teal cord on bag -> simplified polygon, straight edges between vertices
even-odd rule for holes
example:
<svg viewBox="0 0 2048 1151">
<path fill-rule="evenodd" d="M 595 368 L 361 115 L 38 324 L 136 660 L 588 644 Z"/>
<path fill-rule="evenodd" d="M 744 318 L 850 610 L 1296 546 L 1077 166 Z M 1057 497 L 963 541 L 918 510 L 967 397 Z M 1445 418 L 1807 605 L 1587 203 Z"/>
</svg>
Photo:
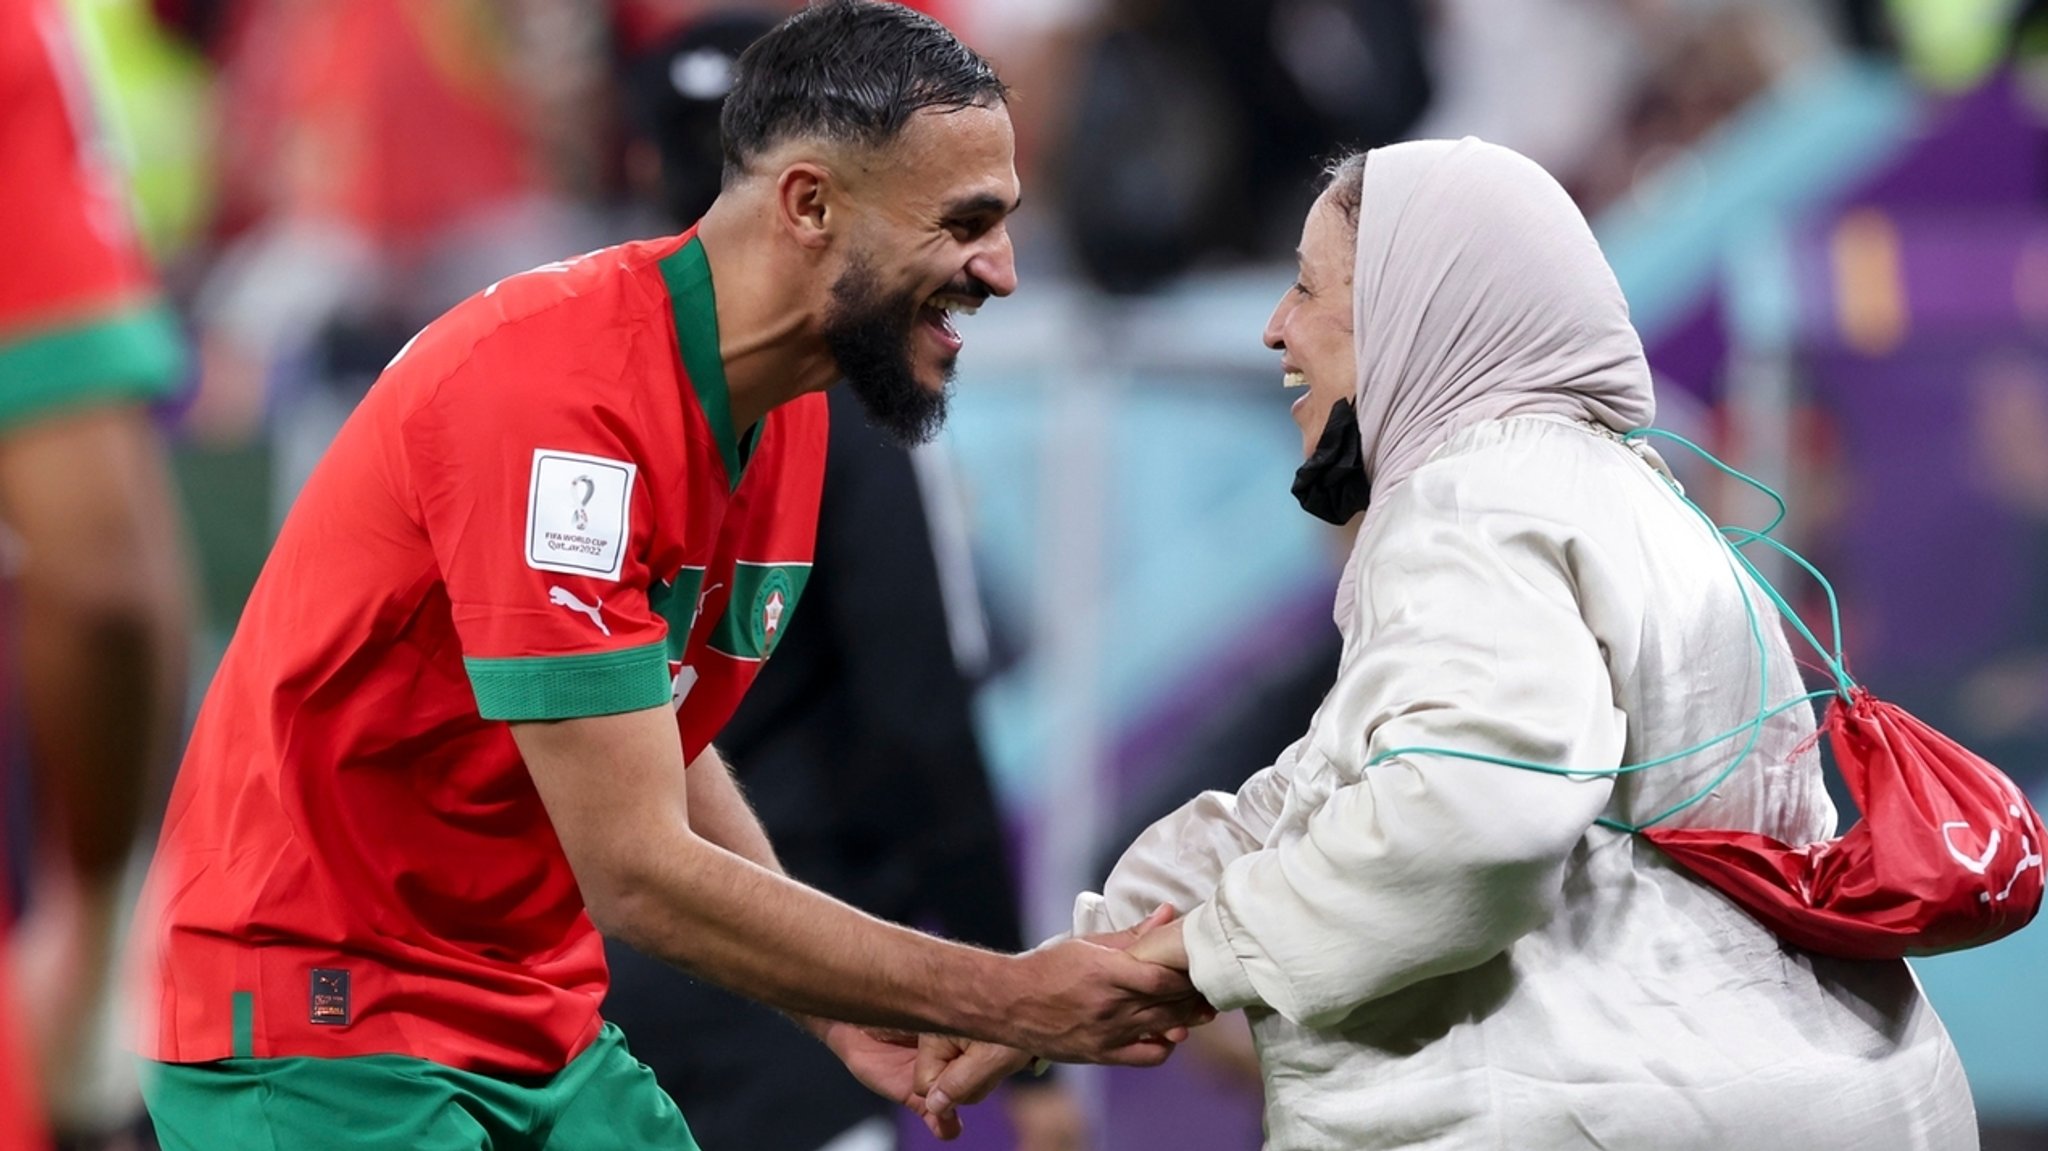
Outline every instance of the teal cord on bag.
<svg viewBox="0 0 2048 1151">
<path fill-rule="evenodd" d="M 1836 693 L 1846 701 L 1858 685 L 1847 673 L 1841 646 L 1842 633 L 1838 598 L 1829 580 L 1803 556 L 1770 535 L 1786 518 L 1787 506 L 1782 496 L 1763 482 L 1724 463 L 1709 452 L 1678 434 L 1648 427 L 1627 433 L 1623 438 L 1629 442 L 1652 436 L 1667 439 L 1691 450 L 1720 471 L 1762 493 L 1773 502 L 1777 510 L 1772 522 L 1760 530 L 1719 526 L 1674 483 L 1672 487 L 1687 507 L 1726 538 L 1733 538 L 1731 553 L 1784 617 L 1812 647 L 1836 682 Z M 1810 574 L 1825 593 L 1829 605 L 1831 632 L 1835 641 L 1832 649 L 1823 646 L 1794 610 L 1740 549 L 1759 542 L 1772 548 Z"/>
<path fill-rule="evenodd" d="M 1693 795 L 1635 826 L 1601 816 L 1594 823 L 1631 835 L 1667 819 L 1703 801 L 1749 758 L 1769 720 L 1793 708 L 1832 696 L 1848 701 L 1858 684 L 1848 675 L 1842 653 L 1839 602 L 1831 583 L 1801 555 L 1771 535 L 1787 517 L 1787 502 L 1768 485 L 1730 466 L 1686 438 L 1660 429 L 1633 430 L 1621 438 L 1630 443 L 1653 435 L 1687 447 L 1718 470 L 1762 493 L 1775 504 L 1776 514 L 1762 530 L 1719 525 L 1673 481 L 1666 480 L 1681 500 L 1724 540 L 1731 574 L 1736 578 L 1761 667 L 1757 715 L 1744 724 L 1692 746 L 1647 761 L 1604 769 L 1569 768 L 1453 749 L 1419 746 L 1394 748 L 1373 756 L 1366 768 L 1396 757 L 1424 755 L 1443 756 L 1566 777 L 1619 777 L 1671 764 L 1747 734 L 1747 740 L 1732 761 Z M 1770 707 L 1768 646 L 1755 608 L 1740 579 L 1744 571 L 1819 657 L 1835 683 L 1832 689 L 1809 692 Z M 1765 544 L 1803 568 L 1820 584 L 1828 599 L 1834 646 L 1824 646 L 1742 549 L 1757 543 Z"/>
</svg>

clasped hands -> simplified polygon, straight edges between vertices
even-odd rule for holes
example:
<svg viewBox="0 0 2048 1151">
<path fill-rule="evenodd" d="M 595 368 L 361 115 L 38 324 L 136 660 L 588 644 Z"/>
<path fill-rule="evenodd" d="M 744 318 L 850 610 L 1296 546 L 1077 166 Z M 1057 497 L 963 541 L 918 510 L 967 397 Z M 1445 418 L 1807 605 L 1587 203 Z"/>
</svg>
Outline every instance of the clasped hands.
<svg viewBox="0 0 2048 1151">
<path fill-rule="evenodd" d="M 1016 1030 L 1027 1038 L 1024 1047 L 931 1034 L 918 1037 L 913 1088 L 905 1102 L 939 1139 L 950 1140 L 962 1131 L 956 1107 L 984 1099 L 998 1084 L 1041 1058 L 1149 1067 L 1164 1062 L 1193 1026 L 1208 1022 L 1215 1013 L 1186 979 L 1188 962 L 1180 923 L 1172 906 L 1163 906 L 1131 929 L 1048 945 L 1019 958 L 1039 963 L 1040 988 L 1017 1004 Z M 1124 952 L 1122 956 L 1104 956 L 1104 950 Z"/>
</svg>

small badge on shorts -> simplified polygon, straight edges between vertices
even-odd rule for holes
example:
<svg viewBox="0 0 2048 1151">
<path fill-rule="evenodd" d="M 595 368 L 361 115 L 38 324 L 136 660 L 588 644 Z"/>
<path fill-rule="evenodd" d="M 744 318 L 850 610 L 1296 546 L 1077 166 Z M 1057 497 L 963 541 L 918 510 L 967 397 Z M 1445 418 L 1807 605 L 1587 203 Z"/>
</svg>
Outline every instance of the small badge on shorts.
<svg viewBox="0 0 2048 1151">
<path fill-rule="evenodd" d="M 351 1021 L 350 972 L 344 969 L 313 969 L 310 976 L 309 1011 L 309 1022 L 318 1025 L 346 1026 Z"/>
</svg>

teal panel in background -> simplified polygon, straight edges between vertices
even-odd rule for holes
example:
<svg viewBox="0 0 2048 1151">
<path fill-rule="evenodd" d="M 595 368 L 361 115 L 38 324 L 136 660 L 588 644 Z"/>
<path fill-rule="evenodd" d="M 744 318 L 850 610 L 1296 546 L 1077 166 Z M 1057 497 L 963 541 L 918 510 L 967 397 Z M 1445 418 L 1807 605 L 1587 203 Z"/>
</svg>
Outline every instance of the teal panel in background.
<svg viewBox="0 0 2048 1151">
<path fill-rule="evenodd" d="M 1989 947 L 1911 962 L 1913 967 L 1956 1044 L 1975 1095 L 1980 1117 L 1989 1124 L 2048 1123 L 2048 1054 L 2044 1054 L 2042 1037 L 2048 1034 L 2048 928 L 2039 923 Z"/>
</svg>

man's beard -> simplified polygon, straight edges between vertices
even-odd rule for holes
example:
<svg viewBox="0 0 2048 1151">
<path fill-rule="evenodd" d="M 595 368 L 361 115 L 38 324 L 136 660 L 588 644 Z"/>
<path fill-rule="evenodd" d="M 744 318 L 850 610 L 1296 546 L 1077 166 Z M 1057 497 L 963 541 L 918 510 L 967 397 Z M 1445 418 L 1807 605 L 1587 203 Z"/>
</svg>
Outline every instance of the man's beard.
<svg viewBox="0 0 2048 1151">
<path fill-rule="evenodd" d="M 824 327 L 824 340 L 847 384 L 864 409 L 869 422 L 906 447 L 928 442 L 944 424 L 955 367 L 951 356 L 943 364 L 945 387 L 930 391 L 917 380 L 911 360 L 911 345 L 921 299 L 909 291 L 885 296 L 873 265 L 864 255 L 855 255 L 832 286 L 832 305 Z"/>
</svg>

